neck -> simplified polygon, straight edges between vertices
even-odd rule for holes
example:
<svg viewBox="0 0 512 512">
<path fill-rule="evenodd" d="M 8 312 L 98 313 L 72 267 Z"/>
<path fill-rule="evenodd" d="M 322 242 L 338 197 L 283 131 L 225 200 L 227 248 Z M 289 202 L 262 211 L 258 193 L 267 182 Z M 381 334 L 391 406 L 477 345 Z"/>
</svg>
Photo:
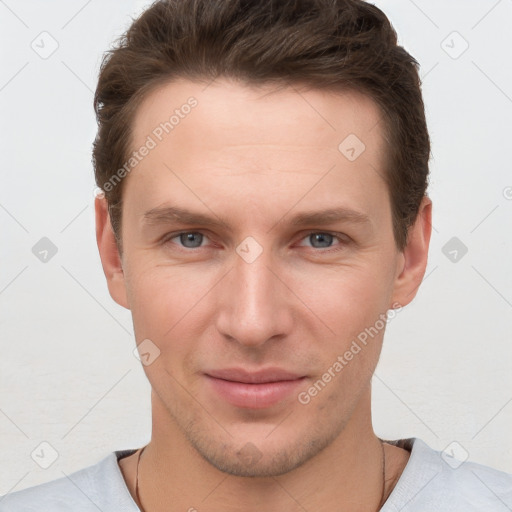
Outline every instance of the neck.
<svg viewBox="0 0 512 512">
<path fill-rule="evenodd" d="M 371 426 L 370 393 L 360 401 L 349 422 L 330 445 L 305 463 L 289 472 L 275 477 L 243 477 L 230 475 L 220 471 L 200 456 L 187 440 L 183 433 L 165 412 L 160 401 L 153 395 L 153 414 L 160 420 L 153 422 L 152 438 L 139 462 L 139 491 L 142 508 L 146 512 L 153 512 L 181 510 L 200 510 L 206 506 L 210 511 L 229 512 L 242 509 L 249 512 L 263 509 L 270 512 L 290 509 L 305 510 L 321 509 L 334 510 L 341 508 L 349 512 L 378 511 L 382 503 L 382 447 Z M 386 445 L 386 452 L 388 456 L 384 502 L 397 480 L 397 466 L 402 470 L 406 463 L 397 464 L 395 451 L 399 449 Z"/>
</svg>

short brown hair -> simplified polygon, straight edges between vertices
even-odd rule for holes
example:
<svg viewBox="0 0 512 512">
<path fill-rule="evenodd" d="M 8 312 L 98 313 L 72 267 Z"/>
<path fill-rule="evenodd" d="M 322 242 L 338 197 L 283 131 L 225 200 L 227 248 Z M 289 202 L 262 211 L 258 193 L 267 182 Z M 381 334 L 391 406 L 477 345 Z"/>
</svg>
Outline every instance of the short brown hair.
<svg viewBox="0 0 512 512">
<path fill-rule="evenodd" d="M 103 57 L 94 101 L 98 130 L 93 146 L 93 161 L 97 186 L 104 190 L 119 250 L 122 255 L 121 228 L 122 183 L 114 187 L 104 186 L 130 158 L 134 114 L 144 98 L 158 87 L 179 77 L 207 83 L 220 76 L 233 78 L 249 85 L 279 84 L 283 85 L 304 84 L 313 88 L 336 91 L 356 90 L 372 98 L 380 107 L 385 124 L 383 133 L 387 148 L 384 176 L 390 195 L 395 243 L 400 251 L 406 246 L 408 229 L 416 219 L 422 198 L 426 193 L 429 169 L 430 145 L 418 71 L 419 64 L 406 50 L 397 44 L 397 35 L 386 15 L 375 6 L 360 0 L 158 0 L 143 12 Z"/>
</svg>

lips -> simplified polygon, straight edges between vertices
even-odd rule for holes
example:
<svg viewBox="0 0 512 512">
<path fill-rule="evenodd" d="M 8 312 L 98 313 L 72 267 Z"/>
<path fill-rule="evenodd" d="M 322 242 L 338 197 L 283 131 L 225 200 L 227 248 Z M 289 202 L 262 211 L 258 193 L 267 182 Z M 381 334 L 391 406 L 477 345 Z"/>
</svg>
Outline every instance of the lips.
<svg viewBox="0 0 512 512">
<path fill-rule="evenodd" d="M 237 407 L 258 409 L 270 407 L 279 403 L 291 395 L 294 390 L 302 383 L 306 376 L 278 368 L 269 368 L 251 372 L 240 368 L 229 368 L 231 369 L 211 370 L 204 374 L 211 388 L 217 396 Z"/>
<path fill-rule="evenodd" d="M 233 368 L 231 369 L 214 370 L 206 372 L 209 376 L 229 381 L 254 384 L 274 382 L 295 380 L 304 376 L 276 368 L 270 368 L 252 372 L 239 368 Z"/>
</svg>

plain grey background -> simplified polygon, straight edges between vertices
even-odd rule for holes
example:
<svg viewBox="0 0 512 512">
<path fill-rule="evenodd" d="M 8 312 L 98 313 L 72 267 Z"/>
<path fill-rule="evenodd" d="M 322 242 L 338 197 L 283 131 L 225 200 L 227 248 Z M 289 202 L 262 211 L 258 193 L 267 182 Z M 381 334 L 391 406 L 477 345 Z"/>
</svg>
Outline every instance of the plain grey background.
<svg viewBox="0 0 512 512">
<path fill-rule="evenodd" d="M 150 439 L 150 387 L 134 354 L 131 314 L 110 299 L 99 259 L 94 232 L 94 183 L 90 149 L 96 130 L 92 102 L 101 56 L 149 1 L 52 0 L 48 2 L 0 0 L 0 83 L 1 161 L 0 216 L 2 229 L 0 287 L 0 495 L 49 480 L 96 462 L 113 450 L 140 447 Z M 433 230 L 427 274 L 415 300 L 389 323 L 373 384 L 373 411 L 375 432 L 383 438 L 420 437 L 433 447 L 512 473 L 512 338 L 512 176 L 511 167 L 512 71 L 510 63 L 512 0 L 380 0 L 375 2 L 393 21 L 401 44 L 419 60 L 432 145 L 430 197 L 433 201 Z M 46 262 L 39 258 L 46 247 Z"/>
</svg>

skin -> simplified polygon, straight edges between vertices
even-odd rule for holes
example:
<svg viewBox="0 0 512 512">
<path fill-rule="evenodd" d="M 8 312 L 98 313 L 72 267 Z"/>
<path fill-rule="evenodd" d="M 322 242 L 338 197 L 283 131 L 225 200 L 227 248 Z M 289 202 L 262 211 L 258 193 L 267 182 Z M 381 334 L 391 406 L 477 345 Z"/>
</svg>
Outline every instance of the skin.
<svg viewBox="0 0 512 512">
<path fill-rule="evenodd" d="M 371 380 L 381 351 L 384 328 L 307 404 L 300 403 L 296 393 L 307 390 L 349 349 L 353 340 L 395 304 L 406 306 L 414 297 L 425 273 L 431 230 L 431 199 L 424 197 L 404 251 L 398 251 L 393 237 L 390 198 L 382 177 L 385 149 L 379 108 L 372 100 L 355 92 L 331 93 L 295 87 L 276 91 L 268 86 L 256 88 L 220 78 L 208 86 L 180 79 L 153 91 L 140 106 L 134 121 L 133 148 L 139 148 L 153 130 L 192 95 L 199 103 L 125 178 L 122 223 L 123 255 L 117 251 L 104 197 L 95 199 L 97 242 L 110 294 L 116 302 L 132 312 L 136 343 L 149 338 L 161 352 L 144 370 L 152 387 L 152 436 L 141 458 L 139 481 L 141 502 L 146 512 L 182 510 L 237 511 L 329 510 L 376 511 L 382 491 L 381 446 L 371 424 Z M 272 407 L 255 410 L 232 406 L 212 390 L 202 372 L 213 368 L 243 367 L 252 371 L 272 365 L 307 376 L 296 392 Z M 178 206 L 226 220 L 220 228 L 169 223 L 147 226 L 142 220 L 145 211 L 164 204 Z M 342 206 L 365 213 L 371 222 L 363 225 L 343 220 L 328 224 L 290 225 L 289 219 L 298 212 Z M 386 498 L 408 462 L 409 453 L 386 443 Z M 337 147 L 352 132 L 366 145 L 366 150 L 351 163 Z M 235 249 L 250 235 L 263 250 L 250 264 Z M 119 463 L 133 497 L 137 452 Z M 249 442 L 260 458 L 249 460 L 239 453 Z M 180 231 L 202 233 L 190 242 L 171 235 Z M 342 234 L 322 242 L 309 232 Z"/>
</svg>

